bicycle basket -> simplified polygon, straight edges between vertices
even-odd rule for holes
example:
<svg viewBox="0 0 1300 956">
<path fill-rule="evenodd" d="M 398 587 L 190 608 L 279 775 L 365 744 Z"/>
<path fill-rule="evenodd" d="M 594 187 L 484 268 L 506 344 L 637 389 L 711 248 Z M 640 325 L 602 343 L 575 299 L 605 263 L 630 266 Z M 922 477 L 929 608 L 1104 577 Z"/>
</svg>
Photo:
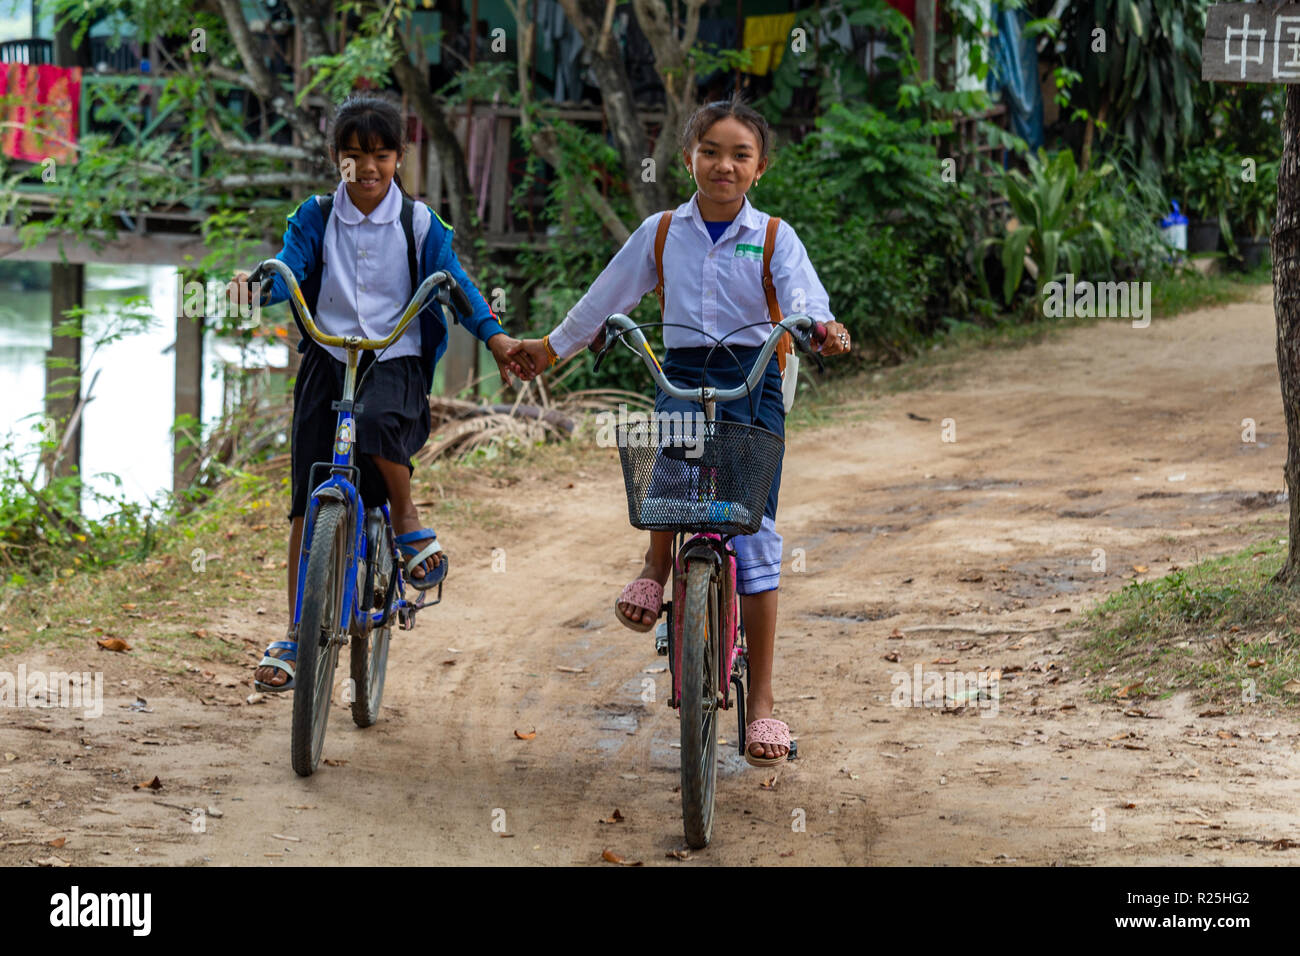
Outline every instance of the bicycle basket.
<svg viewBox="0 0 1300 956">
<path fill-rule="evenodd" d="M 707 531 L 732 535 L 748 535 L 759 531 L 769 492 L 782 458 L 784 439 L 763 428 L 736 422 L 668 422 L 653 416 L 648 420 L 622 423 L 615 429 L 627 494 L 630 524 L 643 530 L 693 533 Z"/>
</svg>

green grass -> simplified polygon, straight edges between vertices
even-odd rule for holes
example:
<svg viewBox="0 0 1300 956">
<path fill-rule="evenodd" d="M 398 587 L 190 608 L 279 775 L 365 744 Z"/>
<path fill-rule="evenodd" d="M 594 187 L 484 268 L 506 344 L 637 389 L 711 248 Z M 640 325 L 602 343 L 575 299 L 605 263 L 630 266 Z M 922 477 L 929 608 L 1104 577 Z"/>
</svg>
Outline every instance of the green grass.
<svg viewBox="0 0 1300 956">
<path fill-rule="evenodd" d="M 1178 691 L 1192 691 L 1196 699 L 1235 710 L 1258 705 L 1292 708 L 1300 705 L 1300 695 L 1284 688 L 1300 686 L 1300 589 L 1284 587 L 1271 581 L 1286 557 L 1285 524 L 1279 524 L 1268 539 L 1153 580 L 1132 583 L 1099 603 L 1088 615 L 1089 632 L 1072 666 L 1100 683 L 1093 696 L 1102 700 L 1115 698 L 1121 689 L 1130 688 L 1123 699 L 1164 698 Z M 1249 686 L 1257 698 L 1253 704 L 1245 699 Z"/>
</svg>

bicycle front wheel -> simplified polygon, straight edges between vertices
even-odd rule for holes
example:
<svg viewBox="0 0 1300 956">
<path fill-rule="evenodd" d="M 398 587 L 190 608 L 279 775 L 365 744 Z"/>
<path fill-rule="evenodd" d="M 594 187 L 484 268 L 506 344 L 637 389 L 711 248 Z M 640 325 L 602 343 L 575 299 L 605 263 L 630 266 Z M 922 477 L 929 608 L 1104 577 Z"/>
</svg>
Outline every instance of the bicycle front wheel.
<svg viewBox="0 0 1300 956">
<path fill-rule="evenodd" d="M 297 639 L 298 645 L 291 738 L 291 762 L 296 774 L 309 777 L 316 769 L 321 755 L 331 701 L 334 674 L 343 637 L 342 610 L 346 555 L 347 513 L 344 505 L 335 501 L 322 502 L 316 517 L 304 581 Z"/>
<path fill-rule="evenodd" d="M 719 593 L 712 564 L 702 561 L 688 562 L 682 625 L 682 657 L 680 713 L 681 750 L 681 791 L 684 829 L 687 843 L 692 848 L 704 848 L 710 842 L 714 808 L 717 756 L 717 719 L 720 673 L 717 626 Z"/>
</svg>

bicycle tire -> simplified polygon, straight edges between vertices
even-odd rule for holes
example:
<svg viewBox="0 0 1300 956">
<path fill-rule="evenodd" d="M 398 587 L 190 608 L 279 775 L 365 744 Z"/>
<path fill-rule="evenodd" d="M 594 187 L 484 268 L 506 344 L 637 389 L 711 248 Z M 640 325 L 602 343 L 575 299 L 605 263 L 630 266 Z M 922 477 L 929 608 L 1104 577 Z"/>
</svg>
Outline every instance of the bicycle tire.
<svg viewBox="0 0 1300 956">
<path fill-rule="evenodd" d="M 323 745 L 332 695 L 334 674 L 341 644 L 341 617 L 346 554 L 346 506 L 334 500 L 322 503 L 316 516 L 303 588 L 302 606 L 298 630 L 298 646 L 291 734 L 291 764 L 299 776 L 309 776 L 317 768 Z M 324 649 L 319 644 L 323 632 L 329 639 Z"/>
<path fill-rule="evenodd" d="M 686 569 L 685 605 L 683 609 L 680 717 L 681 747 L 681 793 L 684 831 L 688 846 L 698 849 L 707 846 L 710 840 L 713 821 L 717 768 L 717 724 L 719 671 L 717 629 L 718 587 L 712 564 L 704 561 L 690 561 Z"/>
<path fill-rule="evenodd" d="M 350 646 L 350 674 L 353 684 L 351 710 L 353 722 L 360 728 L 372 726 L 377 720 L 383 694 L 387 659 L 392 628 L 391 621 L 396 615 L 391 606 L 396 600 L 396 587 L 386 586 L 382 599 L 392 596 L 385 608 L 386 624 L 372 629 L 362 637 L 353 637 Z M 376 527 L 369 527 L 370 554 L 367 563 L 372 580 L 378 582 L 386 579 L 390 584 L 397 571 L 391 556 L 395 545 L 389 525 L 379 520 Z M 374 609 L 367 605 L 364 610 L 368 616 Z"/>
</svg>

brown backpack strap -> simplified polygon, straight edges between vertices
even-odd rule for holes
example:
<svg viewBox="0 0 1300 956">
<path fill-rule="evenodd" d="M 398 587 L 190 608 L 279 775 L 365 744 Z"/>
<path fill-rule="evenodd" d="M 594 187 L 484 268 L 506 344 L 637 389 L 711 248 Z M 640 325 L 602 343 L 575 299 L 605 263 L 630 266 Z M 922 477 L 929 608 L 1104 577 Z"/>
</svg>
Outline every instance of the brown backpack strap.
<svg viewBox="0 0 1300 956">
<path fill-rule="evenodd" d="M 664 290 L 663 251 L 673 212 L 669 210 L 662 213 L 659 220 L 655 241 L 654 252 L 658 282 L 654 290 L 656 296 L 658 300 L 662 319 L 664 314 Z"/>
<path fill-rule="evenodd" d="M 779 304 L 771 272 L 771 261 L 774 251 L 777 232 L 781 221 L 779 217 L 770 217 L 766 229 L 763 257 L 763 274 L 762 281 L 768 308 L 770 321 L 774 324 L 781 322 L 783 317 Z M 784 374 L 787 354 L 793 351 L 791 336 L 787 333 L 782 336 L 776 351 L 780 372 Z"/>
</svg>

